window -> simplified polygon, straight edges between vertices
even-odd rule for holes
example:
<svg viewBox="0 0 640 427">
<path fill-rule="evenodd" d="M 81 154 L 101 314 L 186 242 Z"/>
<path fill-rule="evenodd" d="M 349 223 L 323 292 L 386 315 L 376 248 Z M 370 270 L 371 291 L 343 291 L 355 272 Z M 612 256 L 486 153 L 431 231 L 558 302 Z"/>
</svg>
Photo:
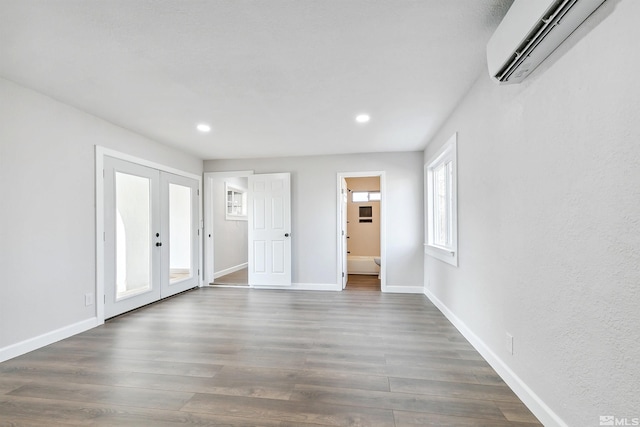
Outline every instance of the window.
<svg viewBox="0 0 640 427">
<path fill-rule="evenodd" d="M 381 199 L 381 195 L 380 191 L 352 191 L 352 202 L 357 203 L 361 202 L 380 201 Z"/>
<path fill-rule="evenodd" d="M 247 194 L 246 190 L 235 187 L 225 183 L 226 211 L 226 220 L 247 220 Z"/>
<path fill-rule="evenodd" d="M 456 154 L 457 150 L 457 134 L 454 134 L 425 166 L 426 220 L 426 235 L 425 252 L 429 255 L 456 266 L 458 258 L 457 235 L 457 162 Z"/>
</svg>

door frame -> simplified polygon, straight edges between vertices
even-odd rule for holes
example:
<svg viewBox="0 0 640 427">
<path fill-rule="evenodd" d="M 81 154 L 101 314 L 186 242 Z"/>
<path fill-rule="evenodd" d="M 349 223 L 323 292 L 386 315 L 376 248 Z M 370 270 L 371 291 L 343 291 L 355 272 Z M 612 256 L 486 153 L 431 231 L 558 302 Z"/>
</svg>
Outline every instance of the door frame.
<svg viewBox="0 0 640 427">
<path fill-rule="evenodd" d="M 213 193 L 214 189 L 213 184 L 215 179 L 238 177 L 247 177 L 254 174 L 254 170 L 242 170 L 243 171 L 207 172 L 204 173 L 204 229 L 203 237 L 204 241 L 204 262 L 203 283 L 207 284 L 212 283 L 215 279 L 215 255 L 214 242 L 216 238 L 214 230 L 215 224 L 213 216 L 215 203 L 221 203 L 223 202 L 214 200 Z"/>
<path fill-rule="evenodd" d="M 386 235 L 386 176 L 385 171 L 360 171 L 356 172 L 341 172 L 337 173 L 336 206 L 336 222 L 337 264 L 336 278 L 337 290 L 342 291 L 342 267 L 343 257 L 347 250 L 347 248 L 343 246 L 341 233 L 342 229 L 341 218 L 341 183 L 342 179 L 354 178 L 379 177 L 381 197 L 380 206 L 380 250 L 381 264 L 380 268 L 381 292 L 387 292 L 387 286 L 386 273 L 387 267 L 386 244 L 387 240 Z"/>
<path fill-rule="evenodd" d="M 202 176 L 194 174 L 161 164 L 101 146 L 95 144 L 95 195 L 96 233 L 95 237 L 96 263 L 96 283 L 95 296 L 96 316 L 99 324 L 103 324 L 105 320 L 105 304 L 104 300 L 105 290 L 104 276 L 105 268 L 105 261 L 104 240 L 105 236 L 104 199 L 104 157 L 107 156 L 137 164 L 181 176 L 193 179 L 198 181 L 198 267 L 200 274 L 198 274 L 198 286 L 203 286 L 202 245 Z"/>
</svg>

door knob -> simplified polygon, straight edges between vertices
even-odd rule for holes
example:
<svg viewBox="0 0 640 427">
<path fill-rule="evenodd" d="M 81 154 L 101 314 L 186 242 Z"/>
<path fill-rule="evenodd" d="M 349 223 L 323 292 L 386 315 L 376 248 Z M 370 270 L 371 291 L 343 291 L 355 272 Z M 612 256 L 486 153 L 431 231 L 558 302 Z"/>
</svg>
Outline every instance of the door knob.
<svg viewBox="0 0 640 427">
<path fill-rule="evenodd" d="M 285 237 L 289 237 L 289 233 L 285 233 L 284 237 L 285 235 Z"/>
<path fill-rule="evenodd" d="M 162 243 L 161 242 L 157 242 L 156 245 L 158 247 L 162 246 Z"/>
</svg>

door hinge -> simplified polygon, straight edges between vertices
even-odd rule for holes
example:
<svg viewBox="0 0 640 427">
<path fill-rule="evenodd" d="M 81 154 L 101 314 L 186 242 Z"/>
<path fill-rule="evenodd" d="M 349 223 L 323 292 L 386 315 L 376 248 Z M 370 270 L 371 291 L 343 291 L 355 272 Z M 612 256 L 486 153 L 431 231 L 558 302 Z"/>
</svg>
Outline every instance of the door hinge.
<svg viewBox="0 0 640 427">
<path fill-rule="evenodd" d="M 342 273 L 342 278 L 346 277 L 345 276 L 345 274 L 343 271 Z"/>
<path fill-rule="evenodd" d="M 342 230 L 341 233 L 342 236 L 346 235 L 345 234 L 344 230 Z"/>
<path fill-rule="evenodd" d="M 200 275 L 200 269 L 198 269 L 198 273 L 197 273 L 199 277 Z"/>
<path fill-rule="evenodd" d="M 106 232 L 103 232 L 103 242 L 106 241 Z"/>
<path fill-rule="evenodd" d="M 199 190 L 200 189 L 195 190 L 197 191 L 197 195 L 199 196 L 200 195 Z"/>
<path fill-rule="evenodd" d="M 200 236 L 200 231 L 198 228 L 197 233 L 197 235 Z"/>
</svg>

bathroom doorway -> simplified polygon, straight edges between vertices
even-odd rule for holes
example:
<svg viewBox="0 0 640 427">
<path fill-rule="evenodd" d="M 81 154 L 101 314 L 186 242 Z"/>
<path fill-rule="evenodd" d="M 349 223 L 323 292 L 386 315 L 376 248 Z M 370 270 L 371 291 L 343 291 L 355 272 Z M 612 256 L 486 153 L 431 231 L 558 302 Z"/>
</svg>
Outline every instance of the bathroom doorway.
<svg viewBox="0 0 640 427">
<path fill-rule="evenodd" d="M 384 172 L 359 172 L 355 173 L 338 173 L 338 197 L 338 229 L 339 267 L 338 282 L 342 284 L 342 289 L 351 291 L 356 290 L 384 291 L 386 287 L 385 272 L 385 232 L 384 221 L 385 217 Z"/>
</svg>

